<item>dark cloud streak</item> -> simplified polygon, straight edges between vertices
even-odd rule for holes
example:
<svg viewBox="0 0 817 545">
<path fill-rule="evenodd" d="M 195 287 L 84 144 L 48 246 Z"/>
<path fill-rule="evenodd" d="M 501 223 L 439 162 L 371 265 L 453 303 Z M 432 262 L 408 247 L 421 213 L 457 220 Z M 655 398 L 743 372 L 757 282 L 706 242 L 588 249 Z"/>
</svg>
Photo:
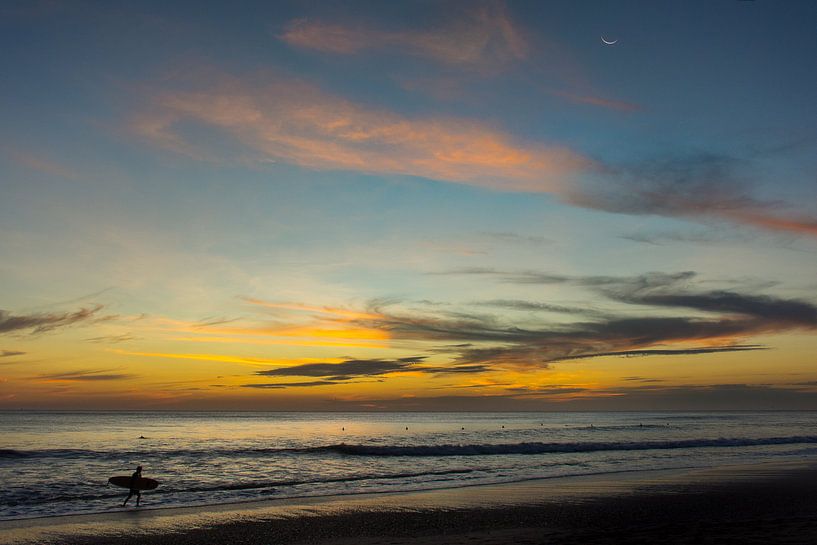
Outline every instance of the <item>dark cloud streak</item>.
<svg viewBox="0 0 817 545">
<path fill-rule="evenodd" d="M 41 375 L 35 377 L 36 380 L 43 381 L 73 382 L 76 381 L 109 381 L 124 380 L 134 378 L 136 375 L 117 373 L 110 373 L 111 370 L 80 370 L 61 373 Z"/>
<path fill-rule="evenodd" d="M 346 380 L 355 376 L 374 376 L 409 370 L 412 366 L 423 361 L 424 357 L 412 357 L 393 360 L 371 359 L 349 359 L 340 363 L 313 363 L 256 372 L 260 376 L 284 377 L 295 376 L 321 377 L 333 380 Z"/>
<path fill-rule="evenodd" d="M 600 176 L 604 182 L 573 189 L 561 198 L 566 202 L 574 206 L 614 213 L 633 215 L 654 215 L 708 221 L 722 221 L 751 226 L 765 230 L 817 236 L 817 217 L 802 215 L 794 218 L 783 202 L 757 199 L 746 188 L 751 185 L 753 165 L 750 161 L 715 153 L 697 153 L 684 156 L 658 158 L 626 166 L 602 165 Z"/>
<path fill-rule="evenodd" d="M 608 352 L 592 353 L 573 356 L 567 356 L 556 359 L 548 360 L 550 362 L 584 359 L 612 356 L 625 357 L 637 357 L 661 355 L 663 356 L 688 355 L 695 355 L 728 352 L 737 352 L 763 350 L 767 350 L 768 347 L 757 345 L 737 345 L 731 346 L 704 348 L 672 349 L 658 349 L 632 350 Z"/>
<path fill-rule="evenodd" d="M 34 335 L 53 331 L 57 329 L 95 320 L 111 318 L 97 316 L 104 306 L 96 305 L 92 307 L 82 308 L 74 312 L 58 313 L 41 313 L 26 315 L 12 315 L 8 311 L 0 310 L 0 334 L 10 333 L 10 332 L 30 330 L 30 334 Z"/>
<path fill-rule="evenodd" d="M 475 303 L 477 305 L 523 311 L 546 312 L 569 314 L 596 314 L 597 310 L 559 305 L 521 300 L 507 300 L 499 299 L 497 300 L 482 301 Z"/>
<path fill-rule="evenodd" d="M 256 383 L 244 384 L 240 387 L 246 388 L 265 389 L 283 389 L 295 387 L 311 387 L 344 384 L 350 384 L 349 382 L 341 383 L 329 380 L 324 380 L 320 381 L 313 381 L 289 383 Z"/>
<path fill-rule="evenodd" d="M 483 365 L 546 366 L 556 361 L 614 355 L 664 356 L 673 355 L 694 355 L 762 349 L 758 346 L 734 344 L 736 340 L 760 334 L 817 329 L 817 306 L 808 301 L 722 290 L 698 291 L 693 284 L 696 274 L 691 271 L 672 273 L 651 273 L 630 277 L 591 276 L 587 277 L 567 277 L 533 272 L 515 273 L 492 269 L 450 271 L 449 274 L 476 274 L 531 284 L 540 278 L 558 278 L 563 282 L 589 289 L 608 299 L 650 309 L 649 314 L 633 317 L 588 314 L 589 319 L 581 322 L 522 328 L 490 316 L 464 313 L 430 314 L 392 313 L 379 308 L 372 311 L 377 317 L 357 320 L 359 326 L 388 332 L 393 339 L 439 342 L 447 343 L 447 347 L 437 347 L 436 352 L 453 354 L 457 364 Z M 715 316 L 654 316 L 655 309 L 689 309 Z M 508 307 L 544 309 L 549 308 L 539 303 L 500 300 L 489 304 Z M 662 346 L 669 343 L 688 345 L 669 349 Z"/>
</svg>

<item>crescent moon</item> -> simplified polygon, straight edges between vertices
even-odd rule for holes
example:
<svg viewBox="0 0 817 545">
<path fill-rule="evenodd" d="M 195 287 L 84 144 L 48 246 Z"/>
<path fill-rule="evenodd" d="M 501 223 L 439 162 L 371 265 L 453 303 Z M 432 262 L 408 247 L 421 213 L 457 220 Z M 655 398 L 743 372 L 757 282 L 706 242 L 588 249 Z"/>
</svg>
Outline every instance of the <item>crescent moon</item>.
<svg viewBox="0 0 817 545">
<path fill-rule="evenodd" d="M 612 45 L 617 43 L 618 41 L 618 39 L 617 39 L 610 41 L 606 40 L 602 35 L 601 40 L 602 42 L 607 45 Z"/>
</svg>

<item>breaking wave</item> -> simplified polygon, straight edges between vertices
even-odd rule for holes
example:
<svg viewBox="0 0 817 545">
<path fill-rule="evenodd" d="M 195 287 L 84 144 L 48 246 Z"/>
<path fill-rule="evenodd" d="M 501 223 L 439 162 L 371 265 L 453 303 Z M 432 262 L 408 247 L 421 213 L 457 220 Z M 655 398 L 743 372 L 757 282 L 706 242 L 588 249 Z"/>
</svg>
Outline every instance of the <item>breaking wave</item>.
<svg viewBox="0 0 817 545">
<path fill-rule="evenodd" d="M 628 451 L 703 448 L 732 448 L 775 445 L 806 444 L 817 444 L 817 436 L 786 436 L 759 438 L 705 438 L 645 441 L 571 442 L 530 442 L 508 443 L 391 445 L 339 444 L 300 448 L 258 448 L 198 450 L 194 449 L 148 449 L 130 452 L 71 449 L 47 449 L 27 451 L 0 449 L 0 459 L 14 459 L 34 457 L 63 458 L 98 458 L 132 456 L 189 457 L 224 455 L 254 456 L 320 454 L 331 453 L 348 456 L 393 457 L 403 456 L 422 457 L 508 455 L 529 455 L 555 453 L 579 453 L 609 451 Z"/>
<path fill-rule="evenodd" d="M 342 444 L 318 448 L 312 450 L 327 450 L 346 455 L 359 456 L 473 456 L 496 455 L 523 455 L 557 453 L 575 453 L 609 451 L 661 450 L 718 447 L 743 447 L 773 445 L 804 444 L 817 444 L 817 436 L 791 436 L 787 437 L 752 438 L 721 438 L 660 441 L 612 442 L 575 442 L 555 443 L 531 442 L 500 444 L 400 445 L 352 445 Z"/>
</svg>

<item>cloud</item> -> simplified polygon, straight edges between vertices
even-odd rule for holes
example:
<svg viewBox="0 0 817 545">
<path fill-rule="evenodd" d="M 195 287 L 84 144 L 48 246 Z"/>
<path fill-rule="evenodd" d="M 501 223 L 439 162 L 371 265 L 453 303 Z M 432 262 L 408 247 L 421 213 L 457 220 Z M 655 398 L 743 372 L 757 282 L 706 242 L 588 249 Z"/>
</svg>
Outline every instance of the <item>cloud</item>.
<svg viewBox="0 0 817 545">
<path fill-rule="evenodd" d="M 505 388 L 509 392 L 513 392 L 516 396 L 523 395 L 551 396 L 558 395 L 575 394 L 590 391 L 586 388 L 580 387 L 572 387 L 554 386 L 550 387 L 546 386 L 522 386 L 520 387 L 515 387 Z"/>
<path fill-rule="evenodd" d="M 712 291 L 712 292 L 693 294 L 655 294 L 619 299 L 627 302 L 665 307 L 681 307 L 724 314 L 738 314 L 752 316 L 762 320 L 777 323 L 784 327 L 801 326 L 809 328 L 817 327 L 817 307 L 809 302 L 758 295 L 747 295 L 729 291 Z"/>
<path fill-rule="evenodd" d="M 450 354 L 458 364 L 519 367 L 536 366 L 544 368 L 556 361 L 607 356 L 695 356 L 725 352 L 759 350 L 766 347 L 735 343 L 754 335 L 817 329 L 817 306 L 808 301 L 720 290 L 699 291 L 692 283 L 696 273 L 687 271 L 672 274 L 653 273 L 630 277 L 561 277 L 560 281 L 583 287 L 609 299 L 644 308 L 640 316 L 605 314 L 588 315 L 586 320 L 562 324 L 547 323 L 520 327 L 504 318 L 461 312 L 395 312 L 383 307 L 371 306 L 367 313 L 370 317 L 356 321 L 359 326 L 383 331 L 396 340 L 444 343 L 433 351 Z M 505 281 L 531 282 L 539 273 L 518 277 L 503 271 L 481 271 Z M 514 301 L 512 306 L 539 308 L 538 304 Z M 694 311 L 690 316 L 676 315 L 681 308 Z M 655 315 L 661 309 L 673 311 L 671 315 Z"/>
<path fill-rule="evenodd" d="M 735 210 L 728 216 L 741 223 L 768 230 L 786 232 L 797 234 L 803 234 L 813 236 L 817 236 L 817 217 L 801 215 L 793 217 L 783 217 L 779 215 L 768 214 L 762 210 L 747 210 Z"/>
<path fill-rule="evenodd" d="M 68 382 L 101 381 L 111 381 L 131 379 L 136 375 L 118 373 L 114 374 L 109 372 L 114 370 L 79 370 L 68 372 L 35 376 L 35 380 L 46 382 Z"/>
<path fill-rule="evenodd" d="M 486 267 L 465 267 L 439 271 L 429 272 L 425 274 L 435 275 L 492 276 L 500 277 L 503 282 L 525 284 L 558 284 L 567 282 L 572 279 L 566 276 L 535 271 L 509 271 Z"/>
<path fill-rule="evenodd" d="M 335 400 L 336 410 L 344 406 L 348 409 L 406 411 L 418 410 L 453 411 L 511 411 L 572 410 L 747 410 L 817 410 L 817 393 L 812 390 L 757 384 L 725 384 L 665 386 L 651 385 L 614 388 L 603 390 L 583 390 L 579 387 L 551 388 L 543 387 L 539 395 L 523 388 L 503 394 L 461 395 L 436 396 L 390 399 L 358 399 L 346 401 Z"/>
<path fill-rule="evenodd" d="M 204 149 L 195 143 L 199 141 L 189 130 L 190 123 L 210 128 L 240 143 L 261 159 L 272 159 L 318 170 L 347 170 L 377 174 L 409 175 L 505 191 L 546 192 L 565 192 L 572 176 L 590 167 L 591 161 L 565 147 L 517 142 L 511 135 L 474 120 L 439 116 L 413 118 L 355 103 L 327 93 L 310 84 L 286 78 L 262 78 L 254 83 L 223 76 L 210 76 L 195 86 L 199 89 L 158 92 L 152 98 L 150 108 L 133 119 L 131 127 L 136 133 L 163 147 L 200 158 L 219 158 L 223 152 L 218 149 Z"/>
<path fill-rule="evenodd" d="M 633 357 L 652 356 L 659 355 L 663 356 L 686 355 L 695 355 L 728 352 L 736 352 L 760 350 L 766 350 L 769 348 L 758 345 L 735 345 L 733 346 L 725 346 L 706 348 L 664 349 L 632 350 L 608 352 L 603 352 L 561 357 L 557 359 L 549 360 L 551 362 L 612 356 L 625 357 Z M 632 378 L 624 380 L 635 380 Z"/>
<path fill-rule="evenodd" d="M 484 3 L 458 14 L 454 21 L 431 29 L 393 29 L 375 28 L 362 25 L 348 25 L 303 19 L 292 21 L 279 38 L 291 46 L 339 55 L 349 55 L 369 51 L 381 52 L 385 51 L 422 57 L 444 64 L 487 70 L 500 69 L 512 62 L 524 59 L 528 53 L 528 44 L 511 20 L 503 4 L 496 2 Z"/>
<path fill-rule="evenodd" d="M 641 109 L 639 105 L 632 103 L 603 97 L 594 95 L 580 94 L 571 93 L 556 91 L 551 91 L 551 93 L 573 103 L 600 107 L 608 109 L 627 113 L 637 111 Z"/>
<path fill-rule="evenodd" d="M 215 71 L 148 92 L 146 106 L 131 119 L 130 130 L 158 146 L 202 160 L 262 163 L 281 162 L 316 170 L 339 170 L 381 175 L 406 175 L 500 191 L 553 194 L 569 205 L 617 214 L 666 216 L 707 223 L 726 222 L 770 231 L 817 236 L 817 217 L 791 211 L 783 202 L 755 198 L 748 188 L 756 170 L 756 163 L 716 153 L 699 153 L 654 159 L 626 165 L 607 164 L 568 146 L 519 138 L 499 128 L 471 118 L 434 115 L 409 115 L 348 100 L 307 82 L 279 74 L 261 74 L 241 78 Z M 218 145 L 207 144 L 215 134 Z"/>
<path fill-rule="evenodd" d="M 618 394 L 617 398 L 609 398 L 607 403 L 600 398 L 584 402 L 588 409 L 599 408 L 604 405 L 619 405 L 621 410 L 654 409 L 676 410 L 680 409 L 719 410 L 817 410 L 817 394 L 807 388 L 783 387 L 765 384 L 738 384 L 688 385 L 656 385 L 614 388 L 608 389 L 610 393 Z"/>
<path fill-rule="evenodd" d="M 688 243 L 697 245 L 708 244 L 733 244 L 736 242 L 745 242 L 751 239 L 746 235 L 740 235 L 736 233 L 725 233 L 713 230 L 708 232 L 687 232 L 679 231 L 649 232 L 638 232 L 621 235 L 620 238 L 646 244 L 660 246 L 666 243 Z"/>
<path fill-rule="evenodd" d="M 495 277 L 500 282 L 515 284 L 572 284 L 580 286 L 595 287 L 611 285 L 628 286 L 633 288 L 664 287 L 679 285 L 696 277 L 696 273 L 692 271 L 686 271 L 675 273 L 663 273 L 655 272 L 629 277 L 603 276 L 573 276 L 563 275 L 542 271 L 515 271 L 484 267 L 473 267 L 469 268 L 459 268 L 425 273 L 431 275 L 454 275 Z"/>
<path fill-rule="evenodd" d="M 749 162 L 717 153 L 699 153 L 683 156 L 651 160 L 624 167 L 609 165 L 603 167 L 597 183 L 574 187 L 560 197 L 566 202 L 575 206 L 629 215 L 656 215 L 706 221 L 723 221 L 750 226 L 766 230 L 817 236 L 817 218 L 789 212 L 783 202 L 757 199 L 751 195 L 747 188 L 752 177 L 751 170 L 752 166 Z"/>
<path fill-rule="evenodd" d="M 683 283 L 694 278 L 695 274 L 690 272 L 672 274 L 654 273 L 621 279 L 600 277 L 595 279 L 595 285 L 599 286 L 600 291 L 609 298 L 625 303 L 670 308 L 685 308 L 731 316 L 738 315 L 755 318 L 770 324 L 776 324 L 782 328 L 817 328 L 817 306 L 810 302 L 794 299 L 786 299 L 764 295 L 743 294 L 734 291 L 718 290 L 703 292 L 691 292 L 684 287 Z M 592 276 L 588 282 L 594 284 Z"/>
<path fill-rule="evenodd" d="M 378 376 L 394 373 L 414 372 L 428 374 L 467 374 L 489 372 L 491 368 L 481 365 L 460 365 L 438 366 L 422 365 L 426 356 L 415 356 L 391 360 L 375 359 L 350 359 L 337 363 L 313 363 L 291 366 L 256 372 L 255 375 L 278 377 L 288 376 L 317 377 L 333 381 L 347 381 L 353 378 Z"/>
<path fill-rule="evenodd" d="M 0 358 L 17 356 L 26 354 L 27 353 L 22 351 L 8 350 L 0 350 Z"/>
<path fill-rule="evenodd" d="M 477 305 L 523 311 L 548 312 L 570 314 L 598 314 L 592 309 L 576 307 L 570 307 L 559 305 L 521 300 L 491 300 L 489 301 L 483 301 L 475 303 Z"/>
<path fill-rule="evenodd" d="M 102 310 L 103 305 L 97 305 L 92 307 L 84 308 L 74 312 L 64 313 L 41 313 L 25 315 L 12 315 L 8 311 L 0 310 L 0 334 L 10 333 L 10 332 L 30 330 L 30 334 L 39 334 L 53 331 L 57 329 L 95 320 L 105 319 L 110 317 L 98 317 L 98 313 Z"/>
<path fill-rule="evenodd" d="M 349 359 L 340 363 L 312 363 L 256 372 L 257 375 L 268 376 L 299 376 L 322 377 L 334 380 L 347 380 L 352 377 L 381 375 L 389 373 L 407 371 L 414 365 L 423 361 L 424 357 L 409 357 L 392 360 L 370 359 Z"/>
<path fill-rule="evenodd" d="M 641 318 L 620 318 L 539 329 L 523 330 L 510 326 L 499 330 L 485 331 L 468 330 L 456 334 L 452 329 L 451 338 L 466 338 L 484 343 L 491 342 L 502 342 L 506 344 L 484 348 L 471 348 L 458 351 L 458 361 L 469 363 L 504 363 L 524 366 L 537 365 L 543 368 L 556 361 L 603 355 L 623 355 L 633 351 L 642 356 L 673 355 L 671 350 L 647 350 L 641 347 L 658 346 L 669 343 L 699 343 L 728 342 L 733 339 L 776 329 L 773 325 L 759 324 L 753 321 L 716 319 L 706 320 L 683 317 L 645 317 Z M 699 350 L 690 348 L 686 355 L 713 353 L 717 350 Z"/>
<path fill-rule="evenodd" d="M 139 338 L 131 334 L 123 334 L 119 335 L 109 335 L 83 339 L 87 342 L 101 344 L 114 344 L 138 339 Z"/>
<path fill-rule="evenodd" d="M 476 374 L 494 371 L 494 369 L 489 366 L 483 365 L 454 365 L 450 366 L 442 366 L 432 367 L 426 366 L 413 369 L 414 371 L 418 371 L 427 374 L 435 374 L 439 375 L 454 374 Z"/>
<path fill-rule="evenodd" d="M 65 179 L 74 179 L 78 178 L 77 172 L 66 166 L 58 163 L 46 157 L 42 154 L 13 148 L 0 144 L 0 152 L 12 159 L 16 163 L 28 169 L 39 172 L 54 178 Z"/>
<path fill-rule="evenodd" d="M 523 235 L 511 232 L 480 232 L 481 235 L 494 241 L 503 243 L 504 244 L 521 244 L 533 246 L 549 246 L 555 243 L 553 240 L 540 235 Z"/>
<path fill-rule="evenodd" d="M 319 386 L 338 385 L 338 382 L 326 380 L 327 381 L 322 380 L 320 381 L 312 381 L 288 383 L 253 383 L 240 385 L 242 387 L 246 388 L 267 389 L 281 389 L 297 387 L 312 387 Z M 345 384 L 349 384 L 352 382 L 346 382 Z"/>
<path fill-rule="evenodd" d="M 584 207 L 601 209 L 610 212 L 631 214 L 690 215 L 715 214 L 760 207 L 764 204 L 745 194 L 745 182 L 739 174 L 744 162 L 731 157 L 710 153 L 701 153 L 687 156 L 651 160 L 624 167 L 608 166 L 604 178 L 604 186 L 587 187 L 571 196 L 569 202 Z"/>
</svg>

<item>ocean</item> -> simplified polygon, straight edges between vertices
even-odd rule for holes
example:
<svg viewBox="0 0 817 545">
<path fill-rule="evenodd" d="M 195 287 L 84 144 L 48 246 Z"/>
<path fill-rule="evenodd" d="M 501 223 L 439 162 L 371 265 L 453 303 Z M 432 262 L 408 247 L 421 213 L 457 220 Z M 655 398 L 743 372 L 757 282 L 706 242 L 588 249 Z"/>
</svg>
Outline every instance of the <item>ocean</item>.
<svg viewBox="0 0 817 545">
<path fill-rule="evenodd" d="M 141 464 L 144 476 L 160 480 L 159 488 L 142 494 L 142 506 L 152 508 L 215 504 L 279 498 L 417 490 L 519 481 L 562 476 L 806 459 L 817 457 L 817 412 L 456 413 L 140 412 L 57 412 L 9 411 L 0 414 L 0 520 L 119 510 L 128 490 L 107 485 L 109 476 L 130 474 Z"/>
</svg>

